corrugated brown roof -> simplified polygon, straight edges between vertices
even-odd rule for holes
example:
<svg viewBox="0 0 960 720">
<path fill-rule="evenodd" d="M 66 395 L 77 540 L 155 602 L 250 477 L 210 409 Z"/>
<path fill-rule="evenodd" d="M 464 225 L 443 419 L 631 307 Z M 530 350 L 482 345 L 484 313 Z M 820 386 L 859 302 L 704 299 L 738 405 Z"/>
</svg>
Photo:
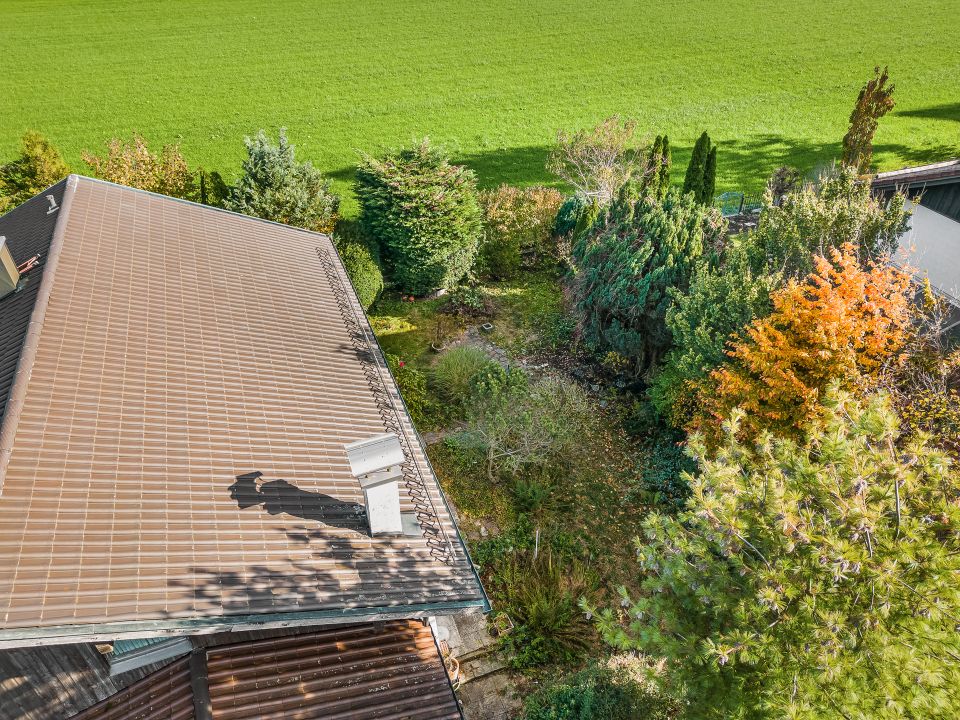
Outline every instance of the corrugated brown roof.
<svg viewBox="0 0 960 720">
<path fill-rule="evenodd" d="M 205 720 L 315 720 L 377 719 L 382 720 L 461 720 L 460 711 L 429 627 L 413 620 L 338 627 L 197 650 L 199 657 L 179 660 L 74 717 L 74 720 Z"/>
<path fill-rule="evenodd" d="M 338 720 L 349 718 L 377 718 L 383 720 L 460 720 L 460 713 L 429 627 L 415 621 L 398 621 L 338 628 L 217 648 L 207 649 L 207 681 L 214 720 L 247 720 L 288 718 Z"/>
<path fill-rule="evenodd" d="M 73 716 L 74 720 L 195 720 L 189 658 L 182 658 L 153 673 L 78 714 Z"/>
<path fill-rule="evenodd" d="M 26 636 L 76 641 L 78 636 L 218 626 L 226 622 L 317 621 L 486 607 L 486 600 L 414 430 L 329 237 L 93 180 L 71 177 L 32 320 L 39 333 L 25 343 L 0 437 L 0 644 L 15 644 Z M 361 489 L 350 473 L 342 444 L 386 431 L 398 432 L 408 453 L 401 509 L 418 513 L 422 533 L 415 537 L 369 538 L 363 530 Z"/>
</svg>

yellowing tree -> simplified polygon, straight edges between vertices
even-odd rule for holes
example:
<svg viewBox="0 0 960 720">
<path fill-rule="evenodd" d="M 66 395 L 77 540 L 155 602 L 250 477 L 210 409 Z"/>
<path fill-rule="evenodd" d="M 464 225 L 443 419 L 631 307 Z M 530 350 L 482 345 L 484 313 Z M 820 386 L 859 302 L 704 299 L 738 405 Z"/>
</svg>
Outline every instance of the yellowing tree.
<svg viewBox="0 0 960 720">
<path fill-rule="evenodd" d="M 701 410 L 693 425 L 709 432 L 719 430 L 719 419 L 728 417 L 735 406 L 744 409 L 743 431 L 750 436 L 765 430 L 794 436 L 820 413 L 820 396 L 833 380 L 848 388 L 875 378 L 886 361 L 896 354 L 907 340 L 911 314 L 908 275 L 880 260 L 864 270 L 857 261 L 857 247 L 849 244 L 831 252 L 831 258 L 815 257 L 815 269 L 803 283 L 792 282 L 772 296 L 773 313 L 749 325 L 744 338 L 730 346 L 728 362 L 713 372 L 701 389 Z"/>
<path fill-rule="evenodd" d="M 107 155 L 99 156 L 86 152 L 81 155 L 96 177 L 116 183 L 178 198 L 193 199 L 196 193 L 193 174 L 177 145 L 164 145 L 158 155 L 150 151 L 143 137 L 135 133 L 129 143 L 114 137 L 108 144 Z"/>
</svg>

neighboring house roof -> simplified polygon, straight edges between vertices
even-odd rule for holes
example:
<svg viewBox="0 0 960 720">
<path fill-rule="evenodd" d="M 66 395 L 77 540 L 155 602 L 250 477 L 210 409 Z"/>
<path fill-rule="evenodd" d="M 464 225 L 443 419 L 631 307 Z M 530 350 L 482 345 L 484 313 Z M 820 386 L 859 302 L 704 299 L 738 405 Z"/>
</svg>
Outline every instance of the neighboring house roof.
<svg viewBox="0 0 960 720">
<path fill-rule="evenodd" d="M 51 206 L 45 196 L 40 195 L 0 217 L 0 236 L 5 236 L 8 247 L 18 264 L 40 254 L 40 263 L 24 276 L 18 292 L 0 301 L 0 423 L 2 418 L 35 302 L 38 294 L 44 265 L 58 217 L 60 211 L 48 212 Z M 66 184 L 66 179 L 44 193 L 53 196 L 58 208 L 62 200 Z"/>
<path fill-rule="evenodd" d="M 461 720 L 461 714 L 430 629 L 417 621 L 393 621 L 385 623 L 338 627 L 196 650 L 191 657 L 179 660 L 75 716 L 73 720 L 262 720 L 287 718 L 337 720 L 368 718 L 418 720 Z"/>
<path fill-rule="evenodd" d="M 68 179 L 33 305 L 25 343 L 20 322 L 0 336 L 0 347 L 18 346 L 19 359 L 0 427 L 0 646 L 211 631 L 234 625 L 269 626 L 355 621 L 489 607 L 413 425 L 331 242 L 327 236 L 73 175 Z M 416 536 L 369 537 L 364 530 L 361 490 L 348 465 L 343 444 L 384 432 L 398 433 L 408 459 L 401 484 L 401 510 L 416 516 Z M 22 254 L 21 237 L 34 231 L 35 216 L 20 208 L 0 221 L 12 249 Z M 23 291 L 0 300 L 0 317 L 15 305 L 22 317 Z"/>
<path fill-rule="evenodd" d="M 878 174 L 871 183 L 875 191 L 888 196 L 895 190 L 900 190 L 923 206 L 960 223 L 960 158 L 940 163 Z"/>
<path fill-rule="evenodd" d="M 952 159 L 952 160 L 880 173 L 875 176 L 872 182 L 874 189 L 882 189 L 921 184 L 928 185 L 933 185 L 960 179 L 960 159 Z"/>
<path fill-rule="evenodd" d="M 895 261 L 898 265 L 909 268 L 918 280 L 928 279 L 933 290 L 955 307 L 960 309 L 960 158 L 943 162 L 877 174 L 872 183 L 873 189 L 881 195 L 890 196 L 895 190 L 906 193 L 908 197 L 907 205 L 912 213 L 909 230 L 901 237 Z M 952 329 L 960 318 L 952 317 L 947 319 L 947 323 Z"/>
</svg>

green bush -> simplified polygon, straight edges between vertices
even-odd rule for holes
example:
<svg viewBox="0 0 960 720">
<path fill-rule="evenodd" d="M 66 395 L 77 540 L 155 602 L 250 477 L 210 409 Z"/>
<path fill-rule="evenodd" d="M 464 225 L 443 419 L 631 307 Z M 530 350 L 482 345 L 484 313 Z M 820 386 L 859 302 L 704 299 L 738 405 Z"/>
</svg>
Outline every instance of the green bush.
<svg viewBox="0 0 960 720">
<path fill-rule="evenodd" d="M 471 399 L 473 403 L 493 402 L 503 394 L 521 390 L 527 386 L 528 378 L 524 372 L 516 368 L 505 368 L 497 362 L 491 362 L 474 376 L 471 385 Z"/>
<path fill-rule="evenodd" d="M 587 345 L 598 351 L 613 350 L 631 359 L 636 375 L 645 374 L 654 369 L 673 341 L 665 318 L 672 302 L 672 292 L 686 291 L 700 256 L 720 243 L 727 227 L 717 211 L 708 209 L 696 202 L 692 195 L 670 191 L 662 203 L 652 198 L 618 198 L 608 213 L 605 223 L 595 225 L 593 232 L 575 248 L 575 259 L 579 268 L 572 290 L 573 307 L 580 322 L 582 336 Z"/>
<path fill-rule="evenodd" d="M 523 268 L 530 268 L 549 262 L 556 262 L 557 254 L 552 233 L 553 223 L 562 201 L 562 195 L 556 190 L 540 187 L 522 189 L 505 185 L 496 189 L 481 193 L 480 198 L 484 213 L 484 236 L 480 258 L 483 272 L 496 279 L 511 279 Z"/>
<path fill-rule="evenodd" d="M 661 694 L 652 688 L 625 674 L 604 666 L 595 665 L 565 678 L 529 697 L 525 704 L 521 720 L 669 720 L 678 716 L 680 708 L 676 701 Z"/>
<path fill-rule="evenodd" d="M 480 286 L 461 285 L 450 292 L 446 306 L 443 308 L 445 312 L 467 318 L 475 318 L 489 315 L 493 309 L 493 304 Z"/>
<path fill-rule="evenodd" d="M 664 512 L 675 512 L 683 508 L 691 491 L 684 473 L 696 473 L 696 462 L 686 454 L 683 446 L 678 442 L 679 438 L 669 431 L 662 436 L 651 443 L 640 475 L 640 488 L 646 500 L 656 505 Z"/>
<path fill-rule="evenodd" d="M 440 355 L 433 365 L 431 378 L 439 396 L 450 406 L 461 411 L 466 410 L 474 393 L 474 384 L 477 377 L 495 363 L 482 349 L 464 345 L 449 349 Z"/>
<path fill-rule="evenodd" d="M 575 383 L 560 378 L 546 377 L 532 384 L 513 383 L 509 390 L 476 402 L 470 412 L 467 425 L 463 431 L 447 438 L 447 442 L 464 450 L 482 453 L 485 459 L 488 479 L 493 482 L 499 478 L 515 476 L 525 469 L 550 467 L 561 471 L 567 467 L 572 454 L 593 420 L 595 411 L 581 388 Z"/>
<path fill-rule="evenodd" d="M 420 430 L 428 429 L 433 426 L 432 417 L 432 408 L 427 391 L 427 383 L 424 373 L 411 366 L 396 355 L 386 354 L 386 359 L 399 391 L 414 424 Z"/>
<path fill-rule="evenodd" d="M 69 174 L 69 170 L 57 148 L 43 136 L 35 132 L 26 132 L 21 139 L 20 157 L 0 166 L 0 213 L 7 207 L 13 207 L 25 202 L 45 189 L 61 180 Z"/>
<path fill-rule="evenodd" d="M 368 310 L 378 298 L 384 287 L 384 280 L 380 269 L 369 249 L 363 244 L 356 242 L 348 242 L 340 245 L 338 252 L 364 310 Z"/>
<path fill-rule="evenodd" d="M 261 218 L 321 232 L 331 232 L 336 224 L 340 198 L 330 191 L 329 181 L 309 162 L 296 162 L 295 147 L 288 142 L 285 131 L 281 128 L 277 145 L 273 145 L 262 129 L 256 137 L 245 139 L 247 157 L 242 164 L 242 175 L 223 202 L 225 209 Z"/>
<path fill-rule="evenodd" d="M 578 193 L 569 197 L 563 202 L 558 210 L 554 221 L 553 232 L 555 236 L 560 237 L 568 235 L 573 231 L 579 220 L 581 215 L 588 204 L 585 198 Z"/>
<path fill-rule="evenodd" d="M 463 166 L 451 165 L 445 156 L 425 140 L 416 146 L 382 158 L 364 157 L 357 172 L 355 189 L 360 205 L 360 222 L 364 232 L 378 243 L 390 279 L 403 293 L 428 294 L 440 289 L 452 288 L 464 278 L 473 266 L 482 232 L 482 215 L 477 197 L 475 175 Z"/>
<path fill-rule="evenodd" d="M 533 514 L 540 510 L 549 507 L 551 498 L 551 486 L 549 482 L 535 476 L 524 476 L 516 479 L 512 488 L 514 504 L 518 512 Z"/>
<path fill-rule="evenodd" d="M 529 551 L 516 554 L 504 563 L 494 580 L 494 586 L 505 609 L 515 623 L 514 631 L 504 637 L 504 645 L 511 654 L 511 666 L 522 669 L 557 661 L 571 661 L 583 654 L 595 639 L 595 631 L 578 604 L 581 598 L 596 591 L 597 581 L 587 566 L 576 560 L 554 558 L 549 546 L 541 548 L 536 558 Z"/>
</svg>

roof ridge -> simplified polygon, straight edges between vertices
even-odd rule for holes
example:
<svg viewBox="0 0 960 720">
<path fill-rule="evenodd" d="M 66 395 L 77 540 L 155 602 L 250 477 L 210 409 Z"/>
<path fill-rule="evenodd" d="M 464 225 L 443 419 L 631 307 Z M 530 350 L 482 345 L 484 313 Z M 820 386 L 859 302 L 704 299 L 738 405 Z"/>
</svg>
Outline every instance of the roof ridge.
<svg viewBox="0 0 960 720">
<path fill-rule="evenodd" d="M 71 174 L 70 178 L 75 178 L 79 181 L 87 182 L 115 187 L 141 194 L 191 206 L 248 220 L 280 227 L 288 230 L 292 230 L 312 236 L 332 239 L 331 234 L 314 231 L 304 228 L 230 210 L 220 207 L 138 188 L 84 175 Z"/>
</svg>

